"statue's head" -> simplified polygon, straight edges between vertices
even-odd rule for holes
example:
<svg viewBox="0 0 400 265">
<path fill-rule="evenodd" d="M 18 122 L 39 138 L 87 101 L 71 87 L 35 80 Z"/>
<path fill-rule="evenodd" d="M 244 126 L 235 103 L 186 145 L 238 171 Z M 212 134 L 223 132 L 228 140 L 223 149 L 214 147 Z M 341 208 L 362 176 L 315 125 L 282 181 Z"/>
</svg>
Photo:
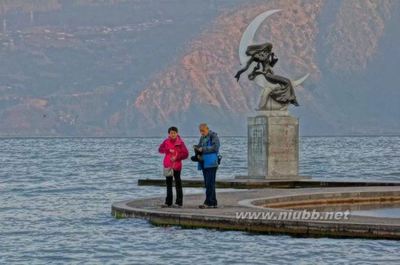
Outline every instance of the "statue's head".
<svg viewBox="0 0 400 265">
<path fill-rule="evenodd" d="M 270 53 L 271 52 L 273 47 L 272 43 L 268 43 L 268 41 L 265 45 L 264 50 Z"/>
<path fill-rule="evenodd" d="M 269 53 L 271 52 L 273 47 L 272 43 L 266 42 L 267 43 L 251 45 L 247 47 L 246 51 L 246 55 L 249 56 L 253 56 L 253 55 L 262 51 L 265 51 Z"/>
</svg>

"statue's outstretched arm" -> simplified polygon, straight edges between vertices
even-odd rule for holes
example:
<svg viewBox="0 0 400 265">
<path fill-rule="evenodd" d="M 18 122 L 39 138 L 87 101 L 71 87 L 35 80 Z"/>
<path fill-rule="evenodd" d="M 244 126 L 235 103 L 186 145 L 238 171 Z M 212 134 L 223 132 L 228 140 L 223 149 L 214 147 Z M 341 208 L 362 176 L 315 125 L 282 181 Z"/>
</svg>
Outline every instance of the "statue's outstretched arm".
<svg viewBox="0 0 400 265">
<path fill-rule="evenodd" d="M 253 60 L 252 56 L 247 62 L 246 66 L 240 70 L 236 73 L 235 77 L 237 80 L 238 81 L 239 81 L 240 75 L 246 71 L 247 71 L 253 61 Z"/>
</svg>

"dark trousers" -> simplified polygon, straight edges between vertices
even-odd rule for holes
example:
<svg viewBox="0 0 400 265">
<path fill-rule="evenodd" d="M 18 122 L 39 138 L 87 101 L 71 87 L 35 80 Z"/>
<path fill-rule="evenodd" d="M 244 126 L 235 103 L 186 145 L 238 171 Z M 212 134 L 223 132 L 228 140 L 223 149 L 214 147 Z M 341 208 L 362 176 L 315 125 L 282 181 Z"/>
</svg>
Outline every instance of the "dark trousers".
<svg viewBox="0 0 400 265">
<path fill-rule="evenodd" d="M 175 179 L 176 197 L 176 201 L 174 202 L 178 205 L 182 205 L 183 201 L 183 197 L 182 184 L 180 174 L 181 176 L 181 171 L 174 170 L 174 176 L 172 177 L 173 176 L 166 177 L 167 195 L 165 200 L 165 204 L 170 205 L 172 205 L 173 199 L 173 193 L 172 188 L 173 178 Z"/>
<path fill-rule="evenodd" d="M 206 198 L 204 202 L 205 205 L 212 206 L 217 206 L 216 192 L 215 187 L 216 176 L 217 167 L 212 168 L 202 169 L 206 191 Z"/>
</svg>

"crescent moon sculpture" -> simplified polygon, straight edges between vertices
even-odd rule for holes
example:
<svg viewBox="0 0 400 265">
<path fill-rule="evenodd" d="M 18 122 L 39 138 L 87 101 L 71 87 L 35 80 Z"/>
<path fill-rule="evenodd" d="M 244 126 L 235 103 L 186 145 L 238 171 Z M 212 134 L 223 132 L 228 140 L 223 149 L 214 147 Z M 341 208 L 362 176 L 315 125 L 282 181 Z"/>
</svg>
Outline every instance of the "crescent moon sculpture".
<svg viewBox="0 0 400 265">
<path fill-rule="evenodd" d="M 239 57 L 241 65 L 245 65 L 250 61 L 250 56 L 246 52 L 249 46 L 254 44 L 254 37 L 261 24 L 270 16 L 273 14 L 282 11 L 279 9 L 275 9 L 273 10 L 269 10 L 260 14 L 248 25 L 241 38 L 239 48 Z M 289 104 L 283 104 L 275 101 L 269 97 L 272 91 L 277 89 L 281 87 L 280 84 L 268 82 L 264 75 L 259 74 L 254 77 L 255 83 L 264 89 L 261 96 L 259 105 L 257 110 L 287 110 Z M 309 74 L 307 74 L 302 77 L 296 80 L 290 80 L 291 84 L 293 88 L 301 84 L 308 78 Z M 254 69 L 258 63 L 253 62 L 249 65 L 248 69 Z"/>
</svg>

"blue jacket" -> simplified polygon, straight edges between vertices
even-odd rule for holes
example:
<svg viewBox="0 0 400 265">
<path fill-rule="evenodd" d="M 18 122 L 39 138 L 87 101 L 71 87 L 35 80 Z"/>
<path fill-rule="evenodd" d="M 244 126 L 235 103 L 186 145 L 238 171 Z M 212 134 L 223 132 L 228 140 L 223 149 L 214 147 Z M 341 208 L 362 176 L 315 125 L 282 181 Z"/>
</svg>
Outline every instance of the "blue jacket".
<svg viewBox="0 0 400 265">
<path fill-rule="evenodd" d="M 199 142 L 198 146 L 202 147 L 202 157 L 203 161 L 202 163 L 198 163 L 198 169 L 201 170 L 207 168 L 219 167 L 218 166 L 218 154 L 220 146 L 220 142 L 217 133 L 210 130 L 207 136 L 201 136 Z"/>
</svg>

